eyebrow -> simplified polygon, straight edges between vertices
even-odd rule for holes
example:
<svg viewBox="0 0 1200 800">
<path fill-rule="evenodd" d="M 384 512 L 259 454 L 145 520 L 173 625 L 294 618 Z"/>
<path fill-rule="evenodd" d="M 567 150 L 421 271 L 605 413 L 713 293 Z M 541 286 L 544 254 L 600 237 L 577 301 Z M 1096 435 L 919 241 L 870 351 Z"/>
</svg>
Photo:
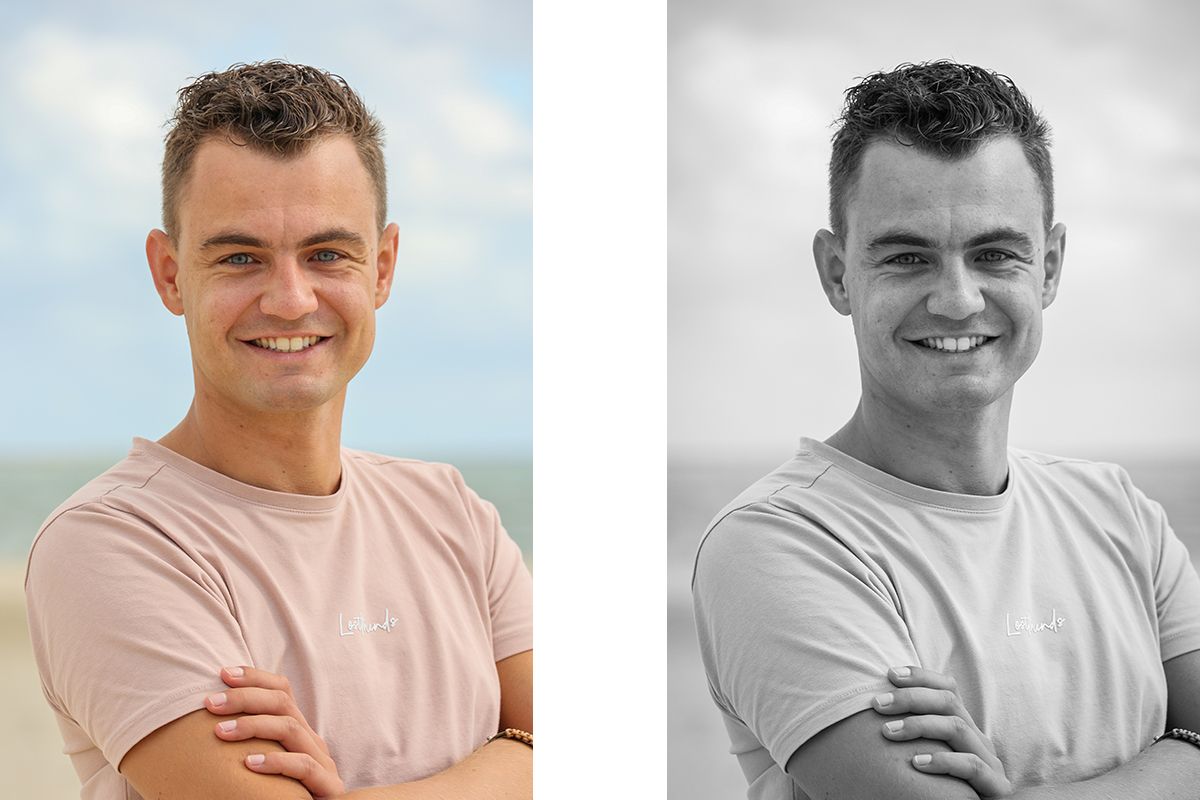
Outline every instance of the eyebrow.
<svg viewBox="0 0 1200 800">
<path fill-rule="evenodd" d="M 907 230 L 894 230 L 886 232 L 871 240 L 867 246 L 867 251 L 875 251 L 886 247 L 899 245 L 929 249 L 935 249 L 939 246 L 937 242 L 923 235 Z M 1003 226 L 973 236 L 964 244 L 967 249 L 985 244 L 1004 241 L 1015 243 L 1027 249 L 1033 249 L 1033 243 L 1028 235 L 1014 228 Z"/>
<path fill-rule="evenodd" d="M 205 249 L 230 245 L 264 249 L 269 246 L 262 240 L 252 235 L 236 231 L 226 231 L 207 238 L 201 243 L 200 248 Z M 331 228 L 308 236 L 299 243 L 299 247 L 303 248 L 322 243 L 333 242 L 347 242 L 360 246 L 365 246 L 366 242 L 361 235 L 344 228 Z"/>
<path fill-rule="evenodd" d="M 263 241 L 251 235 L 235 232 L 224 232 L 205 239 L 201 244 L 200 249 L 207 249 L 221 246 L 232 245 L 259 248 L 267 247 Z"/>
</svg>

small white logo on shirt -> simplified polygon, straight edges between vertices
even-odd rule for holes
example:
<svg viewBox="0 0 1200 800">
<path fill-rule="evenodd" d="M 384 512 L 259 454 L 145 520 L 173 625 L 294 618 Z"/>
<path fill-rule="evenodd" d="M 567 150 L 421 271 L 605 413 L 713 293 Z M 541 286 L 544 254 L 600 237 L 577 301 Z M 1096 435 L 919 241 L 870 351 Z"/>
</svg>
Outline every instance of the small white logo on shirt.
<svg viewBox="0 0 1200 800">
<path fill-rule="evenodd" d="M 358 634 L 367 634 L 381 631 L 389 634 L 396 626 L 398 619 L 390 615 L 389 610 L 385 607 L 381 622 L 368 622 L 364 616 L 353 616 L 347 621 L 342 613 L 339 613 L 339 635 L 343 637 Z"/>
<path fill-rule="evenodd" d="M 1014 618 L 1011 613 L 1006 613 L 1006 636 L 1016 636 L 1026 634 L 1038 633 L 1047 631 L 1057 633 L 1063 626 L 1066 620 L 1057 614 L 1057 610 L 1052 608 L 1049 618 L 1044 621 L 1038 620 L 1030 616 L 1019 616 Z"/>
</svg>

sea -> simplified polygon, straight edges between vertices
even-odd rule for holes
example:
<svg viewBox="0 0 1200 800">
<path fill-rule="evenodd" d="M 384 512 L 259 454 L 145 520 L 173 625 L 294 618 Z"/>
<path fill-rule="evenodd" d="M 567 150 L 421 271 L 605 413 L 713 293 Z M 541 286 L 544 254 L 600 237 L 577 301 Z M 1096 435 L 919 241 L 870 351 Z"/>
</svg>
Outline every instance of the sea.
<svg viewBox="0 0 1200 800">
<path fill-rule="evenodd" d="M 122 458 L 124 453 L 109 455 L 46 459 L 0 458 L 0 561 L 24 562 L 36 533 L 47 516 L 76 490 Z M 530 461 L 480 458 L 466 458 L 461 460 L 443 459 L 455 465 L 475 492 L 496 506 L 506 530 L 521 548 L 526 563 L 532 565 L 532 465 Z"/>
</svg>

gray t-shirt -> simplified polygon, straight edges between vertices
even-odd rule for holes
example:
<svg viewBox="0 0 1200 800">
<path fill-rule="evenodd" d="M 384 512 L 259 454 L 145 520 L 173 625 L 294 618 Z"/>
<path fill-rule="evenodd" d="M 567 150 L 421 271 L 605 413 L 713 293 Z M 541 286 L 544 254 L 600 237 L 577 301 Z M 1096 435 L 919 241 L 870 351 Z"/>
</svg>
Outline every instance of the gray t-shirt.
<svg viewBox="0 0 1200 800">
<path fill-rule="evenodd" d="M 1164 729 L 1167 694 L 1162 662 L 1200 648 L 1200 580 L 1159 505 L 1145 497 L 1118 466 L 1010 450 L 1007 489 L 997 496 L 958 495 L 919 487 L 867 466 L 820 442 L 804 439 L 796 456 L 746 491 L 716 517 L 700 545 L 692 583 L 700 647 L 712 695 L 723 716 L 753 800 L 793 798 L 794 785 L 783 769 L 795 751 L 823 728 L 871 707 L 871 697 L 892 687 L 884 673 L 891 666 L 918 665 L 953 676 L 971 716 L 993 743 L 1015 787 L 1082 780 L 1126 763 Z"/>
</svg>

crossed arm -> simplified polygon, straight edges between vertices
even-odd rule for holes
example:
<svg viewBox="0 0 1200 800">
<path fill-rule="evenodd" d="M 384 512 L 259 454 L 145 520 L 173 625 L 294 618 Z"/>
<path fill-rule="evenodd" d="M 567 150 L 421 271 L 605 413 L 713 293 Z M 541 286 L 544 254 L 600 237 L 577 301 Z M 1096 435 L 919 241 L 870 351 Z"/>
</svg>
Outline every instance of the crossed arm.
<svg viewBox="0 0 1200 800">
<path fill-rule="evenodd" d="M 118 769 L 142 796 L 178 800 L 202 800 L 213 797 L 239 797 L 257 800 L 310 800 L 313 796 L 299 780 L 277 774 L 265 774 L 248 769 L 244 760 L 251 754 L 265 754 L 269 760 L 287 752 L 279 742 L 261 737 L 229 742 L 215 738 L 214 729 L 222 718 L 203 708 L 161 727 L 130 749 Z M 411 783 L 363 789 L 337 796 L 352 800 L 423 800 L 437 798 L 524 800 L 532 796 L 532 755 L 530 747 L 510 740 L 496 740 L 445 771 Z M 532 732 L 532 650 L 496 662 L 501 694 L 500 728 L 513 727 Z"/>
<path fill-rule="evenodd" d="M 883 796 L 900 800 L 976 800 L 980 798 L 1009 797 L 1019 800 L 1098 800 L 1115 797 L 1124 800 L 1194 798 L 1200 779 L 1200 748 L 1168 739 L 1149 747 L 1132 760 L 1103 775 L 1083 782 L 1026 788 L 1016 791 L 978 792 L 968 779 L 919 771 L 911 761 L 915 754 L 933 754 L 935 764 L 954 750 L 948 743 L 929 739 L 894 741 L 881 734 L 885 720 L 903 717 L 885 717 L 869 709 L 834 724 L 801 746 L 786 764 L 788 775 L 812 798 L 836 797 L 846 800 L 869 800 Z M 1167 728 L 1181 727 L 1200 731 L 1200 650 L 1164 662 L 1168 691 Z"/>
</svg>

